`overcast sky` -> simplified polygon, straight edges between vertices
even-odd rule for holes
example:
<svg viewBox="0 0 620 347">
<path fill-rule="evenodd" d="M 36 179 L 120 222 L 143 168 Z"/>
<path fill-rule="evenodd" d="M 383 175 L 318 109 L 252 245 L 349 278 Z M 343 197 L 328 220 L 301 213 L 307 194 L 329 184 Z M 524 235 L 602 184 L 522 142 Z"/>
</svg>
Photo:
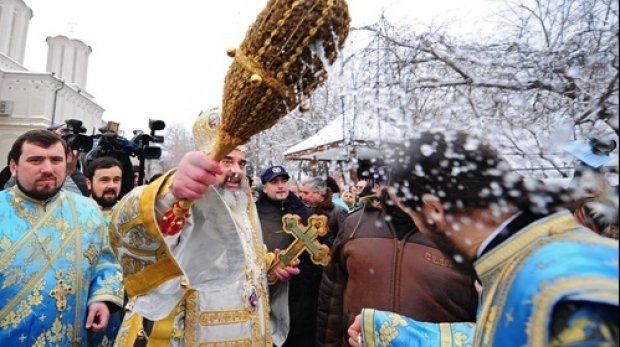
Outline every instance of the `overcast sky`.
<svg viewBox="0 0 620 347">
<path fill-rule="evenodd" d="M 201 109 L 219 106 L 224 77 L 231 60 L 225 53 L 228 47 L 237 47 L 242 40 L 248 27 L 266 4 L 266 0 L 227 0 L 221 1 L 165 0 L 23 0 L 35 13 L 30 23 L 24 66 L 32 71 L 45 71 L 47 52 L 46 36 L 62 35 L 81 40 L 91 47 L 86 90 L 94 96 L 94 101 L 106 110 L 103 115 L 104 121 L 118 121 L 129 138 L 133 128 L 147 130 L 148 118 L 163 119 L 167 124 L 182 122 L 189 128 Z M 485 28 L 484 18 L 498 5 L 496 0 L 441 0 L 425 1 L 403 0 L 348 0 L 353 27 L 375 22 L 383 10 L 391 22 L 450 24 L 453 30 L 460 33 L 469 32 L 477 33 Z"/>
</svg>

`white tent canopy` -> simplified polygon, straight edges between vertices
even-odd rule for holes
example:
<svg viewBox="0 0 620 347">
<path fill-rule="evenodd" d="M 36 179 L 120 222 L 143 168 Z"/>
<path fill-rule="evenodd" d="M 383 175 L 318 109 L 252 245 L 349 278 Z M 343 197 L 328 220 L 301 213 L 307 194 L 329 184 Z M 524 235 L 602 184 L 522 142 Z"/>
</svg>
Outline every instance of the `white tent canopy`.
<svg viewBox="0 0 620 347">
<path fill-rule="evenodd" d="M 349 144 L 349 151 L 355 151 L 355 157 L 362 159 L 368 159 L 381 156 L 381 152 L 378 148 L 379 144 L 386 141 L 393 142 L 403 138 L 403 131 L 397 127 L 377 119 L 370 120 L 366 119 L 354 122 L 351 115 L 339 115 L 315 134 L 286 150 L 283 154 L 285 160 L 312 160 L 335 161 L 349 161 L 346 144 Z"/>
</svg>

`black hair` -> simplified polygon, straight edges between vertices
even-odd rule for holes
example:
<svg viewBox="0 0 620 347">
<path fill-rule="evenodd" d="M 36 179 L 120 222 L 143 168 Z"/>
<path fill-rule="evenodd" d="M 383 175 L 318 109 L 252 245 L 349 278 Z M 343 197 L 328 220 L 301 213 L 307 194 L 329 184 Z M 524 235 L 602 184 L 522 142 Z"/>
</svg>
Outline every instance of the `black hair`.
<svg viewBox="0 0 620 347">
<path fill-rule="evenodd" d="M 340 193 L 340 190 L 338 185 L 334 178 L 330 176 L 327 176 L 325 180 L 327 187 L 331 189 L 332 193 Z"/>
<path fill-rule="evenodd" d="M 99 169 L 106 169 L 114 167 L 119 167 L 122 174 L 122 166 L 120 162 L 116 159 L 112 157 L 105 156 L 103 157 L 99 157 L 91 161 L 87 166 L 84 172 L 84 174 L 88 179 L 92 181 L 95 173 Z"/>
<path fill-rule="evenodd" d="M 8 155 L 9 163 L 12 159 L 17 164 L 22 153 L 24 143 L 31 143 L 44 148 L 48 148 L 58 143 L 62 143 L 64 150 L 66 156 L 68 148 L 66 143 L 61 136 L 51 131 L 42 129 L 37 129 L 35 130 L 31 130 L 19 136 L 14 143 Z"/>
<path fill-rule="evenodd" d="M 571 192 L 559 186 L 544 186 L 540 180 L 526 180 L 521 176 L 512 171 L 510 165 L 488 144 L 476 137 L 461 131 L 455 133 L 426 131 L 395 148 L 390 159 L 391 173 L 391 185 L 405 205 L 418 210 L 422 207 L 422 195 L 431 194 L 440 198 L 446 210 L 454 212 L 468 209 L 513 206 L 538 214 L 548 214 L 559 208 L 566 208 L 572 196 Z"/>
</svg>

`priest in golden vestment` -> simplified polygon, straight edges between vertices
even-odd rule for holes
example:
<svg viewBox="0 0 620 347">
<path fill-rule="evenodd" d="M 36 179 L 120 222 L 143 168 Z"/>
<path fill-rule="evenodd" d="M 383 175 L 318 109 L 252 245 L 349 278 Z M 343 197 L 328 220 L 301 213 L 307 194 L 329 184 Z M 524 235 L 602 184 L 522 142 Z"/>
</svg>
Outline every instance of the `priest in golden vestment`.
<svg viewBox="0 0 620 347">
<path fill-rule="evenodd" d="M 272 330 L 278 330 L 279 326 L 270 324 L 270 309 L 275 322 L 285 321 L 279 316 L 289 314 L 277 308 L 287 306 L 278 304 L 279 300 L 286 300 L 286 296 L 268 296 L 267 267 L 274 254 L 268 254 L 262 240 L 260 226 L 245 174 L 245 153 L 243 148 L 238 147 L 218 162 L 201 152 L 190 152 L 185 155 L 177 168 L 148 185 L 136 188 L 115 206 L 110 230 L 112 246 L 123 268 L 125 286 L 129 299 L 124 320 L 116 340 L 116 346 L 269 346 L 280 344 L 272 338 Z M 272 270 L 268 277 L 283 281 L 300 272 L 295 265 Z"/>
</svg>

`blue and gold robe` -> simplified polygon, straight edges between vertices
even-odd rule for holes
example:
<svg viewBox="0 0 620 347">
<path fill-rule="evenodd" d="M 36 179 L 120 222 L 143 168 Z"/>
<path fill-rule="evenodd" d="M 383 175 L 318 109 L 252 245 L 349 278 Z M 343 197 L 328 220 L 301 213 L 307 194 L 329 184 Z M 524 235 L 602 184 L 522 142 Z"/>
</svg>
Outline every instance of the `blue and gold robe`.
<svg viewBox="0 0 620 347">
<path fill-rule="evenodd" d="M 85 323 L 89 305 L 97 301 L 121 306 L 123 301 L 122 274 L 120 267 L 109 246 L 107 224 L 101 212 L 92 200 L 63 190 L 45 203 L 31 199 L 23 194 L 17 187 L 0 192 L 0 346 L 87 346 Z"/>
<path fill-rule="evenodd" d="M 535 221 L 478 259 L 474 265 L 484 288 L 481 300 L 482 304 L 475 326 L 461 323 L 451 324 L 439 324 L 419 322 L 395 314 L 368 309 L 362 311 L 362 332 L 366 346 L 538 346 L 600 346 L 612 345 L 618 339 L 618 241 L 602 237 L 579 225 L 569 212 L 565 211 Z"/>
</svg>

